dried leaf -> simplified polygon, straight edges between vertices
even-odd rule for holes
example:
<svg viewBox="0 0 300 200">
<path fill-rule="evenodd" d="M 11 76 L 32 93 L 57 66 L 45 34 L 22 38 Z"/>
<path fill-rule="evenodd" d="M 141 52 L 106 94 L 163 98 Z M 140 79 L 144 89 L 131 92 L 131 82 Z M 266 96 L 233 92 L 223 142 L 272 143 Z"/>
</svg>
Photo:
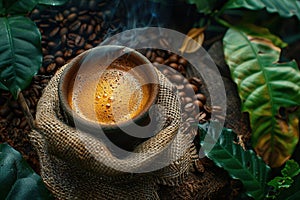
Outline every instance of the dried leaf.
<svg viewBox="0 0 300 200">
<path fill-rule="evenodd" d="M 205 27 L 201 27 L 203 28 L 193 28 L 188 32 L 187 36 L 183 42 L 183 43 L 179 51 L 183 53 L 192 53 L 196 51 L 202 46 L 204 39 L 204 33 Z"/>
</svg>

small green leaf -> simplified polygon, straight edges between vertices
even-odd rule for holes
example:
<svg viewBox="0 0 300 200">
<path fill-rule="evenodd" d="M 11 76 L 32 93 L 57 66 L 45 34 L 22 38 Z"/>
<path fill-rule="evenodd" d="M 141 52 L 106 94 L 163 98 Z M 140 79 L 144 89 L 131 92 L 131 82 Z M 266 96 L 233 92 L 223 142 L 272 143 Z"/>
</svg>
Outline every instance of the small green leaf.
<svg viewBox="0 0 300 200">
<path fill-rule="evenodd" d="M 19 91 L 24 89 L 30 84 L 32 77 L 36 74 L 42 63 L 41 38 L 40 32 L 34 23 L 29 18 L 22 16 L 15 16 L 13 17 L 4 17 L 0 18 L 0 33 L 1 37 L 0 44 L 0 88 L 3 89 L 8 90 L 17 98 Z"/>
<path fill-rule="evenodd" d="M 288 160 L 285 165 L 284 170 L 283 168 L 281 172 L 283 176 L 287 177 L 291 177 L 291 178 L 298 175 L 300 173 L 300 169 L 299 165 L 296 161 L 292 160 Z"/>
<path fill-rule="evenodd" d="M 237 84 L 240 97 L 242 101 L 242 111 L 250 113 L 250 122 L 252 130 L 252 144 L 258 154 L 272 167 L 279 167 L 291 156 L 299 140 L 299 114 L 286 111 L 291 107 L 300 106 L 300 75 L 297 64 L 293 61 L 286 63 L 278 63 L 280 53 L 280 49 L 274 45 L 271 41 L 261 37 L 253 37 L 241 31 L 229 29 L 223 38 L 225 59 L 230 68 L 232 77 Z"/>
<path fill-rule="evenodd" d="M 292 185 L 293 181 L 294 180 L 290 177 L 276 177 L 267 183 L 269 184 L 267 185 L 274 187 L 275 190 L 279 190 L 281 189 L 288 188 Z"/>
<path fill-rule="evenodd" d="M 252 197 L 256 199 L 263 199 L 265 195 L 266 191 L 266 181 L 268 177 L 270 169 L 263 161 L 260 157 L 258 157 L 254 151 L 250 150 L 244 151 L 242 147 L 234 143 L 234 139 L 238 136 L 229 129 L 224 129 L 218 139 L 217 134 L 214 129 L 208 134 L 200 125 L 201 137 L 201 149 L 203 149 L 205 155 L 209 158 L 214 161 L 215 164 L 225 169 L 229 174 L 232 178 L 236 178 L 240 180 L 243 184 L 247 194 Z M 206 145 L 210 146 L 212 144 L 206 144 L 205 141 L 210 141 L 216 145 L 211 149 L 206 147 Z M 212 122 L 216 126 L 215 122 Z M 205 149 L 209 149 L 208 151 Z"/>
<path fill-rule="evenodd" d="M 41 179 L 30 167 L 25 161 L 22 157 L 20 153 L 15 150 L 7 144 L 0 144 L 0 199 L 18 200 L 20 199 L 24 200 L 39 199 L 54 199 L 50 193 L 45 186 Z"/>
<path fill-rule="evenodd" d="M 300 19 L 300 2 L 296 0 L 246 0 L 230 0 L 224 5 L 224 9 L 228 9 L 245 8 L 252 10 L 259 10 L 265 8 L 268 12 L 273 13 L 277 12 L 280 16 L 285 17 L 291 17 L 295 15 Z"/>
<path fill-rule="evenodd" d="M 68 0 L 37 0 L 38 2 L 38 4 L 42 4 L 46 5 L 57 6 L 65 4 Z"/>
</svg>

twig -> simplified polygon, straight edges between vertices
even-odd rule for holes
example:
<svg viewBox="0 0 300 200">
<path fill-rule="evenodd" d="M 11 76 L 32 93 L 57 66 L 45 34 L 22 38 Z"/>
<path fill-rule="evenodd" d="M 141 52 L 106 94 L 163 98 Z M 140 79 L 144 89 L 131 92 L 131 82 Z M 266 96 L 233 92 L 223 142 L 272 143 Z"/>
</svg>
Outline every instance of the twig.
<svg viewBox="0 0 300 200">
<path fill-rule="evenodd" d="M 31 129 L 35 128 L 35 122 L 33 117 L 31 113 L 30 112 L 29 108 L 21 91 L 18 96 L 18 101 L 26 118 L 28 124 Z"/>
</svg>

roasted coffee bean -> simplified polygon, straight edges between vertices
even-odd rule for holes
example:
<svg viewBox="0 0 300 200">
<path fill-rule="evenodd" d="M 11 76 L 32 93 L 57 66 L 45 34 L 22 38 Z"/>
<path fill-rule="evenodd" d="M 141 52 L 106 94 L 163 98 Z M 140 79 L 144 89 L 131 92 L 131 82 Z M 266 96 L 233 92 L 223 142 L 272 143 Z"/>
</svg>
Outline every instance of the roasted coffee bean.
<svg viewBox="0 0 300 200">
<path fill-rule="evenodd" d="M 67 36 L 68 39 L 75 41 L 75 40 L 77 36 L 77 34 L 73 33 L 69 33 Z"/>
<path fill-rule="evenodd" d="M 63 56 L 63 52 L 61 51 L 56 51 L 55 56 L 56 57 L 62 57 Z"/>
<path fill-rule="evenodd" d="M 97 24 L 95 28 L 95 32 L 96 34 L 100 33 L 101 29 L 101 28 L 100 24 Z"/>
<path fill-rule="evenodd" d="M 37 96 L 39 96 L 39 92 L 37 88 L 35 87 L 33 87 L 33 89 L 35 96 L 39 97 Z"/>
<path fill-rule="evenodd" d="M 197 85 L 195 86 L 200 87 L 202 85 L 202 81 L 198 78 L 197 77 L 193 77 L 189 79 L 189 82 L 192 84 Z"/>
<path fill-rule="evenodd" d="M 180 84 L 178 83 L 183 83 L 184 76 L 183 78 L 183 76 L 179 74 L 174 74 L 176 75 L 172 75 L 170 78 L 170 79 L 172 82 L 173 83 Z"/>
<path fill-rule="evenodd" d="M 57 65 L 61 66 L 65 64 L 65 60 L 60 56 L 56 58 L 55 61 L 57 64 Z"/>
<path fill-rule="evenodd" d="M 93 33 L 94 27 L 94 26 L 90 24 L 89 26 L 88 24 L 87 32 L 85 32 L 89 35 Z"/>
<path fill-rule="evenodd" d="M 68 29 L 65 27 L 63 27 L 60 31 L 60 36 L 66 35 L 68 33 Z"/>
<path fill-rule="evenodd" d="M 86 31 L 88 26 L 86 23 L 82 24 L 80 27 L 79 34 L 81 35 L 85 34 Z"/>
<path fill-rule="evenodd" d="M 204 94 L 200 93 L 198 93 L 197 95 L 196 93 L 196 98 L 204 104 L 206 103 L 206 98 Z"/>
<path fill-rule="evenodd" d="M 199 121 L 199 122 L 203 122 L 207 121 L 205 120 L 207 116 L 208 115 L 204 112 L 200 112 L 200 113 L 196 115 L 196 119 L 200 120 Z"/>
<path fill-rule="evenodd" d="M 50 33 L 49 36 L 52 37 L 56 36 L 56 35 L 60 30 L 60 28 L 59 27 L 55 27 Z"/>
<path fill-rule="evenodd" d="M 187 97 L 184 98 L 185 103 L 187 104 L 193 102 L 193 99 L 192 98 L 187 96 Z"/>
<path fill-rule="evenodd" d="M 175 62 L 175 64 L 178 60 L 178 56 L 175 54 L 174 54 L 167 59 L 171 62 Z"/>
<path fill-rule="evenodd" d="M 23 117 L 19 126 L 21 129 L 24 129 L 27 124 L 27 122 L 26 118 Z"/>
<path fill-rule="evenodd" d="M 204 109 L 207 113 L 211 113 L 212 111 L 211 107 L 210 107 L 206 105 L 204 105 Z"/>
<path fill-rule="evenodd" d="M 77 43 L 77 40 L 75 40 L 75 44 L 79 47 L 83 47 L 85 43 L 85 39 L 81 37 L 80 38 Z"/>
<path fill-rule="evenodd" d="M 186 84 L 186 87 L 184 87 L 188 90 L 192 89 L 194 92 L 195 93 L 199 92 L 198 91 L 197 85 L 196 87 L 194 84 Z"/>
<path fill-rule="evenodd" d="M 184 91 L 180 91 L 178 94 L 179 97 L 185 97 L 186 95 Z"/>
<path fill-rule="evenodd" d="M 64 45 L 67 41 L 67 36 L 66 35 L 62 35 L 61 37 L 61 41 Z"/>
<path fill-rule="evenodd" d="M 187 103 L 184 107 L 184 109 L 185 111 L 190 113 L 191 112 L 195 110 L 195 105 L 192 103 Z"/>
<path fill-rule="evenodd" d="M 75 42 L 72 40 L 67 40 L 67 46 L 71 48 L 74 48 L 75 46 Z"/>
<path fill-rule="evenodd" d="M 63 21 L 64 19 L 64 17 L 62 13 L 57 13 L 55 16 L 55 20 L 59 22 Z"/>
<path fill-rule="evenodd" d="M 46 70 L 48 73 L 53 72 L 56 68 L 56 63 L 52 63 L 48 65 Z"/>
<path fill-rule="evenodd" d="M 50 26 L 49 22 L 48 24 L 43 24 L 45 23 L 39 25 L 40 28 L 49 28 Z"/>
<path fill-rule="evenodd" d="M 97 35 L 94 33 L 90 35 L 88 39 L 90 41 L 96 40 L 95 39 Z"/>
<path fill-rule="evenodd" d="M 93 48 L 93 45 L 86 43 L 84 47 L 85 51 L 86 50 Z"/>
<path fill-rule="evenodd" d="M 47 49 L 43 47 L 42 50 L 43 55 L 45 55 L 49 54 L 48 50 Z"/>
<path fill-rule="evenodd" d="M 28 107 L 31 107 L 32 106 L 30 100 L 26 98 L 25 99 L 26 103 Z"/>
<path fill-rule="evenodd" d="M 163 64 L 164 63 L 164 59 L 163 58 L 158 56 L 158 57 L 155 58 L 155 62 L 160 63 L 158 64 Z"/>
<path fill-rule="evenodd" d="M 169 66 L 176 70 L 178 69 L 178 64 L 174 62 L 175 63 L 170 63 Z"/>
<path fill-rule="evenodd" d="M 199 100 L 195 100 L 194 103 L 194 104 L 200 108 L 201 110 L 203 107 L 203 102 Z"/>
<path fill-rule="evenodd" d="M 71 49 L 67 49 L 64 54 L 64 57 L 67 58 L 72 56 L 73 52 L 73 50 Z"/>
<path fill-rule="evenodd" d="M 152 55 L 152 51 L 150 50 L 149 49 L 146 53 L 146 57 L 149 59 L 150 59 Z"/>
<path fill-rule="evenodd" d="M 74 6 L 70 8 L 71 13 L 72 12 L 76 12 L 75 13 L 78 11 L 77 7 Z"/>
<path fill-rule="evenodd" d="M 70 13 L 72 14 L 68 15 L 67 20 L 70 22 L 72 22 L 76 20 L 77 16 L 77 14 L 75 13 Z"/>
<path fill-rule="evenodd" d="M 51 40 L 48 44 L 49 47 L 51 48 L 55 48 L 59 45 L 58 44 L 52 41 Z"/>
<path fill-rule="evenodd" d="M 45 68 L 44 67 L 40 67 L 39 72 L 39 74 L 45 74 Z"/>
<path fill-rule="evenodd" d="M 71 24 L 69 28 L 70 28 L 70 30 L 74 32 L 78 30 L 80 28 L 81 24 L 82 23 L 78 20 L 77 20 Z"/>
<path fill-rule="evenodd" d="M 81 16 L 83 15 L 84 16 L 88 16 L 87 13 L 88 15 L 88 10 L 82 10 L 77 13 Z"/>
<path fill-rule="evenodd" d="M 82 49 L 80 49 L 76 51 L 76 55 L 78 55 L 84 52 L 86 50 Z"/>
<path fill-rule="evenodd" d="M 185 67 L 186 67 L 188 62 L 187 61 L 186 59 L 182 58 L 181 57 L 178 61 L 178 63 L 184 66 Z"/>
<path fill-rule="evenodd" d="M 176 87 L 178 91 L 179 89 L 179 91 L 184 89 L 184 85 L 182 84 L 177 84 Z"/>
</svg>

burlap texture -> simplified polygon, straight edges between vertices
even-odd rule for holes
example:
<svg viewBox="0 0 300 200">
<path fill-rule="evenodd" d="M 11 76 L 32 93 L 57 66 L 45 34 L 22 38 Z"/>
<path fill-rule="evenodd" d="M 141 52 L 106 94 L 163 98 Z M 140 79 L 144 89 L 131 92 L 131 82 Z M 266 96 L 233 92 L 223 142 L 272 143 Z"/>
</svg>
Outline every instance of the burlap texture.
<svg viewBox="0 0 300 200">
<path fill-rule="evenodd" d="M 164 127 L 157 135 L 139 145 L 135 150 L 135 154 L 129 156 L 121 159 L 115 157 L 101 141 L 84 134 L 65 123 L 59 104 L 58 91 L 58 83 L 62 72 L 66 67 L 64 65 L 50 81 L 43 94 L 37 106 L 36 121 L 36 129 L 31 132 L 30 137 L 32 142 L 38 153 L 41 166 L 41 177 L 57 199 L 158 199 L 157 191 L 157 184 L 163 184 L 171 186 L 180 184 L 184 180 L 188 173 L 190 165 L 197 156 L 192 141 L 193 135 L 190 128 L 188 134 L 180 129 L 182 122 L 181 123 L 180 103 L 171 83 L 158 71 L 160 85 L 160 89 L 157 103 L 167 109 Z M 167 159 L 173 160 L 170 164 L 152 172 L 153 165 Z M 141 170 L 149 170 L 149 172 L 139 173 L 127 173 Z"/>
</svg>

